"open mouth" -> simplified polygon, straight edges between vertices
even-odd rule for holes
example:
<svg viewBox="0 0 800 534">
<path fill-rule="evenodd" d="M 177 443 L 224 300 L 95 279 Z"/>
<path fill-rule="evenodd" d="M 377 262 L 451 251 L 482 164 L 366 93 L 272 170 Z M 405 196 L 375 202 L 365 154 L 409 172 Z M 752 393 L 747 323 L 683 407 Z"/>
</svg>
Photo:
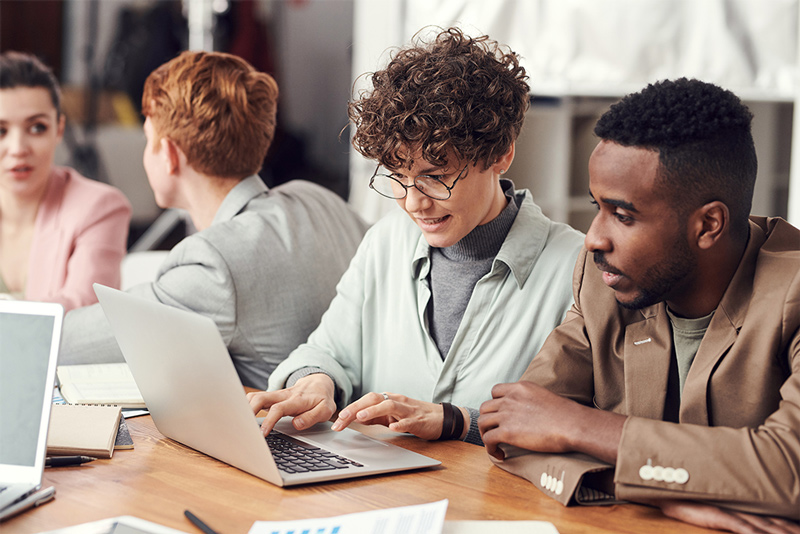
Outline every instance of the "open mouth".
<svg viewBox="0 0 800 534">
<path fill-rule="evenodd" d="M 606 263 L 603 259 L 595 257 L 595 265 L 602 273 L 603 282 L 610 287 L 614 287 L 624 278 L 623 274 Z"/>
<path fill-rule="evenodd" d="M 419 218 L 418 220 L 422 223 L 426 225 L 435 225 L 440 223 L 447 219 L 450 216 L 448 215 L 445 216 L 437 218 Z"/>
<path fill-rule="evenodd" d="M 624 275 L 603 271 L 602 276 L 604 283 L 610 287 L 615 287 L 622 279 Z"/>
</svg>

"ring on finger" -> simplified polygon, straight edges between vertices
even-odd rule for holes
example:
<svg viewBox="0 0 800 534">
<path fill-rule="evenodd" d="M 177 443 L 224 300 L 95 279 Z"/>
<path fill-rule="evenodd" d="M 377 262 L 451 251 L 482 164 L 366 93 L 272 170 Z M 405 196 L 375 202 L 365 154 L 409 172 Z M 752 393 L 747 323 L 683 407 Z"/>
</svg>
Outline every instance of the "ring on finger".
<svg viewBox="0 0 800 534">
<path fill-rule="evenodd" d="M 382 395 L 384 400 L 389 400 L 389 395 L 385 392 L 383 392 Z"/>
</svg>

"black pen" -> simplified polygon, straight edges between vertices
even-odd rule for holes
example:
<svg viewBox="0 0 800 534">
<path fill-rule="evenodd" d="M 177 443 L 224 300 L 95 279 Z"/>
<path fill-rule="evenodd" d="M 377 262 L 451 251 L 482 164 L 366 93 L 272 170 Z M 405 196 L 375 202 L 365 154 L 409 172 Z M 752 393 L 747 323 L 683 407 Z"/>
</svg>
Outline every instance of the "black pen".
<svg viewBox="0 0 800 534">
<path fill-rule="evenodd" d="M 219 534 L 207 525 L 201 520 L 191 512 L 189 510 L 185 510 L 184 515 L 196 526 L 202 531 L 206 534 Z"/>
<path fill-rule="evenodd" d="M 96 460 L 96 458 L 87 456 L 61 456 L 59 457 L 46 457 L 45 462 L 45 467 L 52 467 L 75 466 Z"/>
</svg>

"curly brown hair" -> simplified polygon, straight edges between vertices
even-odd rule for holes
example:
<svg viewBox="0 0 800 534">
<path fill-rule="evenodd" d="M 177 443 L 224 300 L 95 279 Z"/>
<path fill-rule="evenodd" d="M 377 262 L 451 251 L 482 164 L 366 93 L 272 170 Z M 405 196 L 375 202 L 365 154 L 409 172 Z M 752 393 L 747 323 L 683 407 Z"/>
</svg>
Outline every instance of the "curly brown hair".
<svg viewBox="0 0 800 534">
<path fill-rule="evenodd" d="M 356 129 L 351 143 L 361 154 L 391 169 L 410 168 L 413 163 L 412 154 L 419 153 L 424 160 L 436 166 L 446 166 L 450 156 L 475 164 L 482 162 L 485 170 L 508 151 L 520 132 L 529 103 L 529 88 L 525 71 L 516 53 L 506 49 L 485 35 L 475 38 L 465 35 L 459 28 L 450 28 L 440 32 L 430 44 L 417 39 L 410 47 L 399 50 L 386 68 L 371 75 L 372 90 L 360 93 L 348 106 L 348 114 Z"/>
</svg>

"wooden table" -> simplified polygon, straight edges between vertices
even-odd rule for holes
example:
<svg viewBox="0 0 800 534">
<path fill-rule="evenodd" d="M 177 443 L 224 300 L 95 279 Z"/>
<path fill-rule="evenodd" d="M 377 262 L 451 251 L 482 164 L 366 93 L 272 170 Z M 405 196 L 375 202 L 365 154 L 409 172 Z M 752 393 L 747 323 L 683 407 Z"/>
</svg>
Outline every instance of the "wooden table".
<svg viewBox="0 0 800 534">
<path fill-rule="evenodd" d="M 441 460 L 442 466 L 426 470 L 281 489 L 164 437 L 158 432 L 148 415 L 127 420 L 136 449 L 116 451 L 112 459 L 95 461 L 84 466 L 46 469 L 43 484 L 55 486 L 57 493 L 54 501 L 37 509 L 30 510 L 0 525 L 2 534 L 39 532 L 122 515 L 131 515 L 191 533 L 200 532 L 182 515 L 185 509 L 191 510 L 213 528 L 225 534 L 246 533 L 255 520 L 286 520 L 328 516 L 449 499 L 447 520 L 545 520 L 554 523 L 561 534 L 578 533 L 657 533 L 678 532 L 688 534 L 707 531 L 665 518 L 659 510 L 632 504 L 601 507 L 565 507 L 546 496 L 531 484 L 494 466 L 483 448 L 462 442 L 429 442 L 409 436 L 395 434 L 382 427 L 355 427 L 373 436 Z"/>
</svg>

